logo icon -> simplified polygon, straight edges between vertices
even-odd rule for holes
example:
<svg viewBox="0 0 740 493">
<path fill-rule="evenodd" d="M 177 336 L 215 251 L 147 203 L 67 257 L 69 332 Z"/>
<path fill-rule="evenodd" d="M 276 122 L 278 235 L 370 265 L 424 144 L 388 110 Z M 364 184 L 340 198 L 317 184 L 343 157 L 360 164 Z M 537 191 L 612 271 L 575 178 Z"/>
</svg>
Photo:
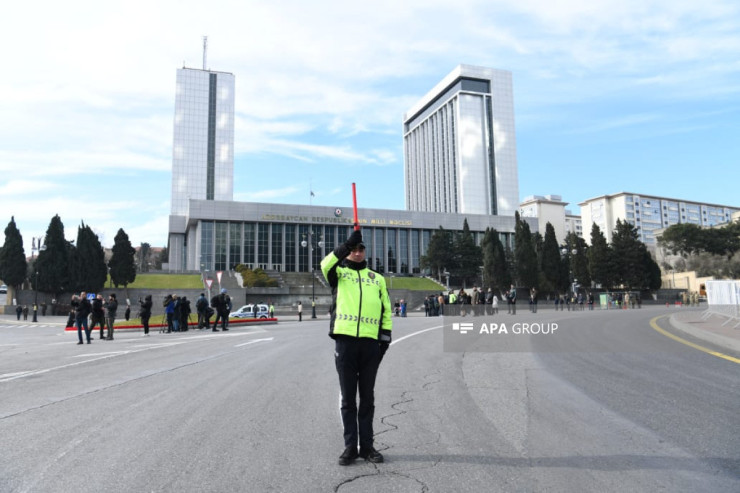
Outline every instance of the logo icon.
<svg viewBox="0 0 740 493">
<path fill-rule="evenodd" d="M 342 215 L 342 209 L 340 208 L 336 208 L 334 212 L 335 217 L 341 217 Z"/>
<path fill-rule="evenodd" d="M 472 331 L 474 327 L 474 323 L 453 323 L 452 326 L 452 330 L 460 332 L 461 334 L 465 334 L 470 331 Z"/>
</svg>

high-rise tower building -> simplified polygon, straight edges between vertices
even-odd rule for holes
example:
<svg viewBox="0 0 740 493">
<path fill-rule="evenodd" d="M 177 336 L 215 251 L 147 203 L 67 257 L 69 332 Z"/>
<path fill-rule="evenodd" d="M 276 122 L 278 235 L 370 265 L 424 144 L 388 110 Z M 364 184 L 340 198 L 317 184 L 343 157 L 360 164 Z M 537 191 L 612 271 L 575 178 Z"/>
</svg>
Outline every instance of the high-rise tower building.
<svg viewBox="0 0 740 493">
<path fill-rule="evenodd" d="M 509 71 L 460 64 L 404 115 L 404 139 L 406 208 L 412 211 L 513 216 L 519 206 L 519 198 L 513 99 L 512 76 Z"/>
<path fill-rule="evenodd" d="M 186 227 L 185 222 L 190 200 L 233 201 L 233 189 L 235 79 L 233 74 L 199 69 L 183 68 L 177 70 L 176 96 L 174 122 L 170 227 L 169 243 L 170 269 L 175 271 L 185 269 L 186 248 L 193 245 L 185 237 Z"/>
<path fill-rule="evenodd" d="M 177 71 L 177 80 L 174 125 L 172 178 L 172 214 L 186 214 L 189 199 L 212 200 L 233 200 L 234 84 L 234 75 L 230 73 L 184 68 Z"/>
</svg>

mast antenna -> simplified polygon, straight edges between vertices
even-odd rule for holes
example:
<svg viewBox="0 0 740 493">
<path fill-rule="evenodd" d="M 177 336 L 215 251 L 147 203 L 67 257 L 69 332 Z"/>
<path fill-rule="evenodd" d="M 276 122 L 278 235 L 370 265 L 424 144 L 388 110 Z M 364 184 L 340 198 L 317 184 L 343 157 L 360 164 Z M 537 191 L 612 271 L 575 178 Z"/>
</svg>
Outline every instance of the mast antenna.
<svg viewBox="0 0 740 493">
<path fill-rule="evenodd" d="M 207 36 L 203 36 L 203 70 L 207 70 Z"/>
</svg>

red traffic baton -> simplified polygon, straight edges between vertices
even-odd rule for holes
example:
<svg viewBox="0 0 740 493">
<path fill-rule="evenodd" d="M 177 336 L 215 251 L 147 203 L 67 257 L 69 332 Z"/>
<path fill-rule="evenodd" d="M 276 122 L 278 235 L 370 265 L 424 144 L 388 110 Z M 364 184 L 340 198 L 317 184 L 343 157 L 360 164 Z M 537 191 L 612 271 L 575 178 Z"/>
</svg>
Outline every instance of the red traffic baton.
<svg viewBox="0 0 740 493">
<path fill-rule="evenodd" d="M 356 185 L 353 181 L 352 186 L 353 207 L 354 221 L 354 230 L 360 230 L 359 220 L 358 217 L 358 213 L 356 193 Z"/>
</svg>

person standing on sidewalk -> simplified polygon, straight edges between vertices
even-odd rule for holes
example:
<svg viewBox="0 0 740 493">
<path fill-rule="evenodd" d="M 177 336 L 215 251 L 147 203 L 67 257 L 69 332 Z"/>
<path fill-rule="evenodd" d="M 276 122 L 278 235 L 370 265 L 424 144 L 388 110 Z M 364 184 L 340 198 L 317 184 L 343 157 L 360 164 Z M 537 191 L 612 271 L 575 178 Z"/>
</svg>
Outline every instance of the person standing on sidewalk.
<svg viewBox="0 0 740 493">
<path fill-rule="evenodd" d="M 198 329 L 208 328 L 208 323 L 206 317 L 206 310 L 208 307 L 208 301 L 205 296 L 205 293 L 200 293 L 195 305 L 198 317 Z"/>
<path fill-rule="evenodd" d="M 114 326 L 114 322 L 117 314 L 117 310 L 118 304 L 115 293 L 110 293 L 108 301 L 104 305 L 106 312 L 106 322 L 108 329 L 106 340 L 113 340 Z"/>
<path fill-rule="evenodd" d="M 75 324 L 77 328 L 79 345 L 83 344 L 82 329 L 84 328 L 87 344 L 91 344 L 91 338 L 90 331 L 88 327 L 88 316 L 91 311 L 91 305 L 87 297 L 87 293 L 83 291 L 80 293 L 79 297 L 75 295 L 72 299 L 70 305 L 75 309 Z"/>
<path fill-rule="evenodd" d="M 374 388 L 378 367 L 391 342 L 392 321 L 390 300 L 384 277 L 368 268 L 365 258 L 365 249 L 361 232 L 357 228 L 347 240 L 322 260 L 321 265 L 322 272 L 332 290 L 329 336 L 335 340 L 335 364 L 339 378 L 341 393 L 341 410 L 344 432 L 344 450 L 338 461 L 339 465 L 350 465 L 358 456 L 374 463 L 384 462 L 383 455 L 373 448 Z M 356 404 L 359 388 L 359 410 Z M 358 453 L 358 439 L 360 448 Z"/>
<path fill-rule="evenodd" d="M 149 336 L 149 321 L 151 317 L 151 312 L 153 304 L 151 295 L 146 295 L 143 301 L 139 298 L 140 308 L 140 314 L 141 322 L 143 326 L 144 330 L 144 336 Z"/>
<path fill-rule="evenodd" d="M 94 333 L 95 326 L 99 324 L 100 340 L 104 339 L 105 317 L 105 313 L 103 307 L 103 299 L 102 294 L 98 294 L 92 301 L 91 306 L 91 316 L 90 329 L 91 333 Z"/>
<path fill-rule="evenodd" d="M 302 320 L 302 305 L 301 301 L 298 301 L 298 305 L 297 306 L 298 310 L 298 314 L 299 322 L 303 321 Z"/>
</svg>

